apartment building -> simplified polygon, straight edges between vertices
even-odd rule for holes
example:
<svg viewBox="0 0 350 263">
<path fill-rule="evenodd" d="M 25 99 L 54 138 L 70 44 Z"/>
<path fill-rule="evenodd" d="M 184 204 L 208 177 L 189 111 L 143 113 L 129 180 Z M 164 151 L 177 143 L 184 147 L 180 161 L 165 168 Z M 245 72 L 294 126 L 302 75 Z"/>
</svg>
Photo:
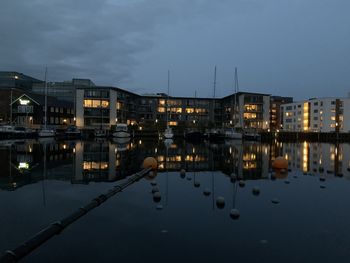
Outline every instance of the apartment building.
<svg viewBox="0 0 350 263">
<path fill-rule="evenodd" d="M 350 132 L 350 98 L 329 98 L 314 98 L 303 101 L 281 105 L 281 110 L 283 113 L 283 131 L 302 132 Z"/>
</svg>

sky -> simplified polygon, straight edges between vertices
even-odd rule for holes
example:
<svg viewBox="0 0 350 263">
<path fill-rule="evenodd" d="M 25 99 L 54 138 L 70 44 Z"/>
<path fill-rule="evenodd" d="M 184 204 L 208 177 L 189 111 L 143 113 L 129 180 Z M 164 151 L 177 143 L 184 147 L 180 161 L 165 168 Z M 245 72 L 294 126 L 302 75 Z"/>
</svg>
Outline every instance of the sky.
<svg viewBox="0 0 350 263">
<path fill-rule="evenodd" d="M 297 100 L 313 97 L 340 96 L 347 96 L 350 90 L 350 1 L 345 0 L 141 0 L 0 0 L 0 71 L 18 71 L 43 80 L 46 65 L 48 69 L 48 81 L 69 80 L 73 78 L 89 78 L 99 85 L 111 85 L 141 94 L 148 93 L 167 92 L 167 72 L 170 71 L 170 96 L 194 96 L 196 91 L 198 97 L 213 97 L 214 67 L 217 66 L 216 97 L 222 97 L 233 93 L 234 69 L 238 67 L 239 91 L 257 92 L 283 96 L 292 96 Z"/>
</svg>

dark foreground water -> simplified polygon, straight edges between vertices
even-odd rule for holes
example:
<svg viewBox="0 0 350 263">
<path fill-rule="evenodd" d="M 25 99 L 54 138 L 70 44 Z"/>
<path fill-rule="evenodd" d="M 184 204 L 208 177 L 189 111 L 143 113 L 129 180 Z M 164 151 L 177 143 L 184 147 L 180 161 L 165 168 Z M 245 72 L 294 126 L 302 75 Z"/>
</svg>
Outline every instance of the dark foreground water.
<svg viewBox="0 0 350 263">
<path fill-rule="evenodd" d="M 350 144 L 293 144 L 277 143 L 269 145 L 257 143 L 189 144 L 183 141 L 167 142 L 148 141 L 118 142 L 58 142 L 48 141 L 0 142 L 0 160 L 1 164 L 0 185 L 0 250 L 12 249 L 52 222 L 61 219 L 120 182 L 129 175 L 139 170 L 143 159 L 147 156 L 155 156 L 159 162 L 159 172 L 155 179 L 162 195 L 160 203 L 153 202 L 151 181 L 144 179 L 134 184 L 85 216 L 25 258 L 22 262 L 350 262 L 350 181 Z M 270 171 L 271 160 L 280 154 L 289 160 L 291 171 L 285 174 Z M 226 199 L 224 208 L 217 208 L 216 200 L 220 195 Z M 230 212 L 234 207 L 240 211 L 240 219 L 231 219 Z M 238 181 L 231 178 L 231 173 L 245 181 L 245 187 L 239 187 Z M 253 187 L 260 189 L 260 195 L 253 195 Z M 179 174 L 182 167 L 187 171 L 185 177 Z M 208 196 L 202 194 L 206 188 L 212 193 Z"/>
</svg>

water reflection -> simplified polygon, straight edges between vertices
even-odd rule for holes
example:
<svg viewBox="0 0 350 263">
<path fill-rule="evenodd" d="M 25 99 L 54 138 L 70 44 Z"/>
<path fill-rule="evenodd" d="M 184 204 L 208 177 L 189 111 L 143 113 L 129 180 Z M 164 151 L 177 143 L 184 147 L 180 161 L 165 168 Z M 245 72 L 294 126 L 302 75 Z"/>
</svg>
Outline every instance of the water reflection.
<svg viewBox="0 0 350 263">
<path fill-rule="evenodd" d="M 64 180 L 76 184 L 87 184 L 91 182 L 111 182 L 122 179 L 131 174 L 140 170 L 140 165 L 145 157 L 154 156 L 159 164 L 159 172 L 185 170 L 193 173 L 193 185 L 197 184 L 195 172 L 203 171 L 220 171 L 228 176 L 233 174 L 236 178 L 251 179 L 260 179 L 269 178 L 269 172 L 273 160 L 278 156 L 284 156 L 287 160 L 291 169 L 312 175 L 325 174 L 339 176 L 348 176 L 350 172 L 350 144 L 305 143 L 287 143 L 277 142 L 270 144 L 263 144 L 256 142 L 244 143 L 231 141 L 220 144 L 191 144 L 181 140 L 171 140 L 164 142 L 142 140 L 132 141 L 128 140 L 124 141 L 113 140 L 81 141 L 57 141 L 53 140 L 9 141 L 0 143 L 0 159 L 3 169 L 0 179 L 0 189 L 5 190 L 14 190 L 24 185 L 34 183 L 45 179 Z"/>
</svg>

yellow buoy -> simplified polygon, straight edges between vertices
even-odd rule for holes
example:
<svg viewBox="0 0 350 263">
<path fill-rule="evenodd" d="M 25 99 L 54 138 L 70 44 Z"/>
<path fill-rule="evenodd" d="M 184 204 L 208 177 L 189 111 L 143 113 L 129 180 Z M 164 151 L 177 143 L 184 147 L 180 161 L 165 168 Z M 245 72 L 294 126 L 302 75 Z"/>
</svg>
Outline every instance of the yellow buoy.
<svg viewBox="0 0 350 263">
<path fill-rule="evenodd" d="M 148 157 L 144 159 L 143 164 L 143 168 L 152 168 L 154 170 L 158 169 L 157 168 L 157 162 L 155 158 L 151 157 Z"/>
<path fill-rule="evenodd" d="M 272 166 L 273 168 L 278 169 L 287 169 L 288 167 L 288 161 L 282 157 L 278 157 L 273 161 Z"/>
</svg>

